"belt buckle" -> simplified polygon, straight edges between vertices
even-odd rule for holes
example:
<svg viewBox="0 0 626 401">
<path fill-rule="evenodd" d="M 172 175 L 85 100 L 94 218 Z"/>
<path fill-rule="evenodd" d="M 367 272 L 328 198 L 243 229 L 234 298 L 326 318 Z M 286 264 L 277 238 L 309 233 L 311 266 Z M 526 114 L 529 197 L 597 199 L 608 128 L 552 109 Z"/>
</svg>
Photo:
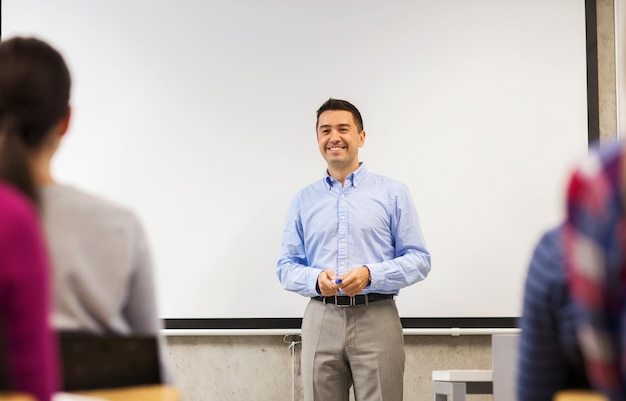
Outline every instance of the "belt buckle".
<svg viewBox="0 0 626 401">
<path fill-rule="evenodd" d="M 355 305 L 355 299 L 354 297 L 350 297 L 350 303 L 346 305 L 342 305 L 338 304 L 338 300 L 337 295 L 334 296 L 335 300 L 335 306 L 338 307 L 343 308 L 350 307 Z"/>
</svg>

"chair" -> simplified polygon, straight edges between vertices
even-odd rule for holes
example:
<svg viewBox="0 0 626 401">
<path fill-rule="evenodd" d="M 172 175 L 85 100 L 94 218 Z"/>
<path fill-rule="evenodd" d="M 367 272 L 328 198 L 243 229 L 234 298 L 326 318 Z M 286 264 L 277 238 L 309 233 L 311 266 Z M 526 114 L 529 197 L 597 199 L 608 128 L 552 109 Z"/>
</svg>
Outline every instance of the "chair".
<svg viewBox="0 0 626 401">
<path fill-rule="evenodd" d="M 558 392 L 557 392 L 553 398 L 553 401 L 609 401 L 604 395 L 591 390 L 563 390 Z"/>
<path fill-rule="evenodd" d="M 59 341 L 60 357 L 62 364 L 62 391 L 67 392 L 74 391 L 100 389 L 155 384 L 161 384 L 161 377 L 157 339 L 152 336 L 137 336 L 97 335 L 85 333 L 59 332 Z"/>
</svg>

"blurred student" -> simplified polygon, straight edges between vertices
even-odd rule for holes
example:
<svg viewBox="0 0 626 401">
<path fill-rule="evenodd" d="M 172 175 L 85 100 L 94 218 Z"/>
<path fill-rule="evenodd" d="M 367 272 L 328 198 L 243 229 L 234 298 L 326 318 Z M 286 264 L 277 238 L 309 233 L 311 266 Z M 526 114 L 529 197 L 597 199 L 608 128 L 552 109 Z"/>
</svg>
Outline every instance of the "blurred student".
<svg viewBox="0 0 626 401">
<path fill-rule="evenodd" d="M 37 192 L 31 171 L 28 165 L 26 146 L 21 134 L 26 132 L 24 126 L 18 123 L 21 104 L 13 102 L 17 89 L 13 83 L 19 78 L 18 70 L 24 67 L 19 60 L 20 49 L 8 42 L 0 42 L 0 335 L 1 359 L 0 379 L 3 389 L 32 394 L 38 401 L 50 401 L 53 394 L 58 388 L 58 362 L 56 338 L 49 324 L 51 304 L 49 265 L 45 245 L 36 208 Z M 30 132 L 39 130 L 36 124 L 40 119 L 49 99 L 42 99 L 41 103 L 32 107 L 30 114 L 34 124 Z M 37 72 L 29 69 L 28 74 L 33 74 L 31 82 L 33 92 L 42 89 Z M 52 53 L 43 53 L 42 57 L 49 57 Z"/>
<path fill-rule="evenodd" d="M 554 396 L 558 391 L 566 389 L 582 389 L 590 388 L 575 333 L 573 304 L 568 290 L 563 252 L 563 226 L 560 225 L 546 232 L 541 238 L 535 248 L 527 275 L 524 293 L 517 375 L 517 401 L 552 401 Z"/>
<path fill-rule="evenodd" d="M 85 332 L 98 334 L 141 335 L 156 335 L 161 344 L 161 359 L 165 358 L 163 340 L 159 333 L 161 326 L 157 311 L 154 279 L 150 255 L 142 227 L 135 215 L 127 209 L 68 185 L 58 184 L 51 172 L 51 162 L 69 126 L 71 114 L 69 102 L 71 81 L 69 72 L 61 55 L 48 44 L 35 38 L 16 37 L 5 42 L 7 56 L 0 61 L 7 73 L 2 75 L 0 85 L 6 89 L 2 95 L 3 101 L 13 106 L 12 115 L 18 128 L 17 133 L 28 149 L 30 164 L 39 188 L 45 229 L 54 273 L 54 309 L 52 319 L 53 325 L 58 331 Z M 162 362 L 163 382 L 172 382 L 169 364 Z"/>
<path fill-rule="evenodd" d="M 624 156 L 624 142 L 620 140 L 592 148 L 586 159 L 572 174 L 569 184 L 567 198 L 567 221 L 565 235 L 565 258 L 571 293 L 576 306 L 576 328 L 590 382 L 594 388 L 602 392 L 612 401 L 626 399 L 626 217 L 625 210 L 626 166 Z"/>
</svg>

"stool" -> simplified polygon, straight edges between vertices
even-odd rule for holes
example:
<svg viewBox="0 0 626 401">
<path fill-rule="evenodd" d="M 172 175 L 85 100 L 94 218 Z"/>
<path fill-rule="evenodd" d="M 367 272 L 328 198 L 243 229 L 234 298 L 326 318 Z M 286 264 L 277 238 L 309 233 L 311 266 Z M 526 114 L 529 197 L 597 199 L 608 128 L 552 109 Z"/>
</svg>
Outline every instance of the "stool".
<svg viewBox="0 0 626 401">
<path fill-rule="evenodd" d="M 493 394 L 493 370 L 441 370 L 432 372 L 432 377 L 434 384 L 434 401 L 466 401 L 466 394 Z"/>
</svg>

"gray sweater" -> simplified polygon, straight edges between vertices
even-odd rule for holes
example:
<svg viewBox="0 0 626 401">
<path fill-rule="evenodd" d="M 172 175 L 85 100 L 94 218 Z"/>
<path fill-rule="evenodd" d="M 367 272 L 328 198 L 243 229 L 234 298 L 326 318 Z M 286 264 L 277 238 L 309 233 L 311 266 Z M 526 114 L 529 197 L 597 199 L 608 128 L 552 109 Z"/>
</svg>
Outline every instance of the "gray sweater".
<svg viewBox="0 0 626 401">
<path fill-rule="evenodd" d="M 50 185 L 41 188 L 41 192 L 44 226 L 54 273 L 54 297 L 53 326 L 60 331 L 85 331 L 94 333 L 139 334 L 156 335 L 160 340 L 163 378 L 166 383 L 172 383 L 172 376 L 165 350 L 164 340 L 159 333 L 161 326 L 157 311 L 154 275 L 149 250 L 141 224 L 133 213 L 124 208 L 66 185 Z"/>
</svg>

